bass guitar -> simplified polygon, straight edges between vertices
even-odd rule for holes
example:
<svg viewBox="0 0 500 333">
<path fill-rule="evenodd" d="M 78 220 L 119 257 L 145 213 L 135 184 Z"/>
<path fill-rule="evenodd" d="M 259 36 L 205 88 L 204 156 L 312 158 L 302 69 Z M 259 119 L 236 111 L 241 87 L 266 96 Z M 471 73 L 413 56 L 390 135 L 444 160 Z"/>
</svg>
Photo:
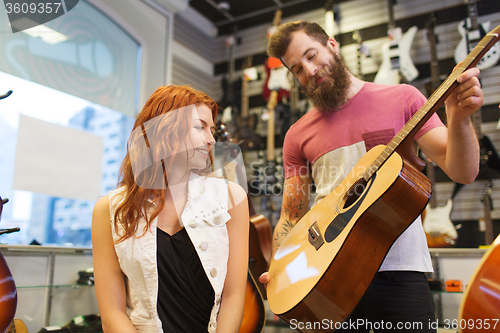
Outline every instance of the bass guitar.
<svg viewBox="0 0 500 333">
<path fill-rule="evenodd" d="M 269 269 L 270 281 L 267 288 L 270 310 L 289 323 L 293 320 L 305 324 L 299 329 L 303 332 L 330 332 L 346 319 L 356 306 L 373 279 L 393 243 L 405 231 L 424 209 L 431 194 L 430 181 L 416 168 L 423 168 L 424 162 L 416 157 L 412 149 L 413 137 L 424 124 L 458 85 L 457 78 L 466 70 L 475 66 L 489 48 L 500 39 L 500 25 L 485 37 L 464 61 L 442 84 L 387 145 L 376 146 L 366 153 L 337 188 L 317 204 L 293 227 L 273 257 Z M 305 323 L 324 323 L 326 320 L 330 325 L 312 326 Z"/>
<path fill-rule="evenodd" d="M 0 333 L 5 333 L 11 326 L 12 321 L 13 321 L 17 306 L 17 291 L 16 286 L 14 280 L 3 255 L 0 252 Z M 9 200 L 0 198 L 0 220 L 1 216 L 3 205 Z"/>
<path fill-rule="evenodd" d="M 500 291 L 500 235 L 483 256 L 478 266 L 472 276 L 466 288 L 460 305 L 458 317 L 458 324 L 459 332 L 499 331 L 500 325 Z"/>
<path fill-rule="evenodd" d="M 463 60 L 470 51 L 484 36 L 490 27 L 490 23 L 489 21 L 482 24 L 479 24 L 476 0 L 467 0 L 468 18 L 460 22 L 458 26 L 458 30 L 462 38 L 455 50 L 454 57 L 455 62 L 458 63 Z M 494 66 L 500 58 L 500 45 L 494 45 L 478 63 L 476 67 L 482 70 Z"/>
<path fill-rule="evenodd" d="M 411 27 L 403 36 L 401 27 L 396 27 L 394 16 L 394 11 L 393 6 L 397 0 L 388 0 L 389 10 L 389 41 L 382 45 L 382 51 L 383 61 L 374 79 L 374 83 L 390 85 L 392 84 L 409 83 L 418 77 L 419 73 L 412 61 L 410 55 L 411 46 L 416 33 L 418 29 L 416 26 Z"/>
</svg>

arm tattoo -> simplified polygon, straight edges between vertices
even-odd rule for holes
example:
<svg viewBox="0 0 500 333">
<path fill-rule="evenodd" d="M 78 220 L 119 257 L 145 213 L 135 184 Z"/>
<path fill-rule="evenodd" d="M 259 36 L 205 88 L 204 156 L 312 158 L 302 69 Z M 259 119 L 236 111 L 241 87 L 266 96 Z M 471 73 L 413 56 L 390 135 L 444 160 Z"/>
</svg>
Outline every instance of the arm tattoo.
<svg viewBox="0 0 500 333">
<path fill-rule="evenodd" d="M 283 203 L 281 220 L 282 222 L 275 231 L 274 236 L 275 248 L 277 249 L 290 231 L 302 216 L 304 207 L 308 204 L 308 196 L 305 188 L 305 183 L 302 178 L 297 176 L 285 180 L 285 189 L 283 199 Z"/>
</svg>

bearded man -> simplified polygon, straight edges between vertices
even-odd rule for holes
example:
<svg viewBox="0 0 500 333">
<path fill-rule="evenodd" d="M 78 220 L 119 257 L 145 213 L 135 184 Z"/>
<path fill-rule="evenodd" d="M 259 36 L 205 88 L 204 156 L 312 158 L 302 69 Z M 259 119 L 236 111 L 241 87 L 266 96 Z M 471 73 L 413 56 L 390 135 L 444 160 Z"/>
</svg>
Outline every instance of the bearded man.
<svg viewBox="0 0 500 333">
<path fill-rule="evenodd" d="M 411 85 L 380 85 L 358 79 L 348 71 L 339 55 L 339 43 L 333 38 L 329 37 L 317 23 L 298 21 L 281 25 L 269 40 L 267 50 L 269 55 L 280 59 L 299 81 L 307 96 L 315 107 L 298 120 L 287 132 L 283 148 L 285 179 L 281 216 L 274 230 L 273 253 L 277 250 L 283 240 L 292 228 L 308 212 L 312 181 L 316 186 L 317 194 L 314 205 L 334 190 L 367 151 L 379 144 L 386 145 L 426 101 L 425 97 Z M 435 320 L 433 303 L 425 273 L 433 270 L 424 232 L 419 216 L 399 237 L 392 245 L 368 289 L 349 318 L 351 322 L 359 319 L 373 323 L 390 322 L 393 330 L 404 332 L 436 332 L 431 327 Z M 446 100 L 447 127 L 435 113 L 413 137 L 413 142 L 456 183 L 471 183 L 477 176 L 479 169 L 479 145 L 469 116 L 480 108 L 483 102 L 483 95 L 478 78 L 479 69 L 473 68 L 462 73 L 458 78 L 459 85 Z M 269 275 L 265 273 L 259 278 L 262 283 L 269 282 Z M 370 327 L 358 328 L 356 332 L 368 332 Z"/>
</svg>

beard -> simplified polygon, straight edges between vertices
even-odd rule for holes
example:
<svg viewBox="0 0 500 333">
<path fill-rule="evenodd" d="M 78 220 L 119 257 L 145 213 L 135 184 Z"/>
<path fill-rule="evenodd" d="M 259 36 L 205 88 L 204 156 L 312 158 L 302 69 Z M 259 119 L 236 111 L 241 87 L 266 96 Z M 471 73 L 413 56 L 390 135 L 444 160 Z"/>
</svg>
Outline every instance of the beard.
<svg viewBox="0 0 500 333">
<path fill-rule="evenodd" d="M 304 92 L 314 106 L 321 112 L 328 113 L 334 111 L 340 107 L 346 102 L 351 80 L 349 73 L 341 57 L 331 50 L 330 51 L 334 61 L 331 62 L 329 66 L 326 66 L 321 69 L 316 76 L 316 78 L 323 77 L 324 79 L 319 84 L 315 84 L 316 80 L 309 80 L 305 87 Z"/>
</svg>

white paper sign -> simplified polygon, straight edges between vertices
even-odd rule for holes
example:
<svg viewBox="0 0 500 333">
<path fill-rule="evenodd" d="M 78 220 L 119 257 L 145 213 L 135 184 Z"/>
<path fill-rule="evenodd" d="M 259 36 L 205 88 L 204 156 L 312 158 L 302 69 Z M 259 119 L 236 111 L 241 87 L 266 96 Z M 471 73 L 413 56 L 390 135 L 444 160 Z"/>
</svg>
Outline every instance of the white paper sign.
<svg viewBox="0 0 500 333">
<path fill-rule="evenodd" d="M 22 190 L 46 194 L 56 197 L 62 197 L 89 200 L 97 200 L 100 193 L 102 173 L 103 138 L 92 134 L 39 120 L 20 114 L 13 185 L 13 189 Z"/>
</svg>

